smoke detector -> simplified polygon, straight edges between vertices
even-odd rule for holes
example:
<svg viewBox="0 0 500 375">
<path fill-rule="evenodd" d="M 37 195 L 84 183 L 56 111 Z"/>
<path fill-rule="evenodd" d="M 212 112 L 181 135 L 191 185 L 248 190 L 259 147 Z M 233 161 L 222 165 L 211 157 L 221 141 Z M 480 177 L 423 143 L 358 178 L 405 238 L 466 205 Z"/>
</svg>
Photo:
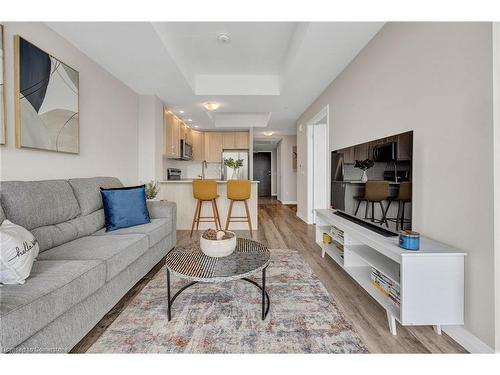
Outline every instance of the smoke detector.
<svg viewBox="0 0 500 375">
<path fill-rule="evenodd" d="M 231 37 L 229 33 L 226 33 L 222 32 L 217 34 L 217 38 L 218 42 L 222 44 L 226 44 L 230 42 Z"/>
</svg>

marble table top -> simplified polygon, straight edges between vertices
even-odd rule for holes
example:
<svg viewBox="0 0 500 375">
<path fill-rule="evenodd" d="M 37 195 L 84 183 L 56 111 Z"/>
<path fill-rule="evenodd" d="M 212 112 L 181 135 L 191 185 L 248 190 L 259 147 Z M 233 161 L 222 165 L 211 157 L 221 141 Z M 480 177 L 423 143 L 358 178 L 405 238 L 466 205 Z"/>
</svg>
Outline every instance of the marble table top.
<svg viewBox="0 0 500 375">
<path fill-rule="evenodd" d="M 270 253 L 267 247 L 258 242 L 247 239 L 238 238 L 235 251 L 230 256 L 215 258 L 203 254 L 199 247 L 199 242 L 189 247 L 176 247 L 169 252 L 166 257 L 166 265 L 170 272 L 182 278 L 194 281 L 209 282 L 222 282 L 244 278 L 256 273 L 267 267 L 270 261 Z"/>
</svg>

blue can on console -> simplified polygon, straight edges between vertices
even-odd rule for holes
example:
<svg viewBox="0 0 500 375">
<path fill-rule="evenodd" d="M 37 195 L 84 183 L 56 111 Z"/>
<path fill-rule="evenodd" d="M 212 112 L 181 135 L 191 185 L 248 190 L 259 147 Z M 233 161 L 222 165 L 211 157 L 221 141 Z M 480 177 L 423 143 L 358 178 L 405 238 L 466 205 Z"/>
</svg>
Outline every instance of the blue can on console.
<svg viewBox="0 0 500 375">
<path fill-rule="evenodd" d="M 419 250 L 420 236 L 421 235 L 417 232 L 406 230 L 399 232 L 399 246 L 404 249 L 408 250 L 412 250 L 414 251 Z"/>
</svg>

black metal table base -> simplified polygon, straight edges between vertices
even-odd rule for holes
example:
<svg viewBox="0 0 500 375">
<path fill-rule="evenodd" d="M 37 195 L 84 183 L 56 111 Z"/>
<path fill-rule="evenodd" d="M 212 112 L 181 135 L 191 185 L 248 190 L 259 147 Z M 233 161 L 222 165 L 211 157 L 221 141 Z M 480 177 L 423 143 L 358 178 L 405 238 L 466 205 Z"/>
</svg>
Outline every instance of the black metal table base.
<svg viewBox="0 0 500 375">
<path fill-rule="evenodd" d="M 270 298 L 266 290 L 266 267 L 262 271 L 262 286 L 253 280 L 246 278 L 242 278 L 238 280 L 244 280 L 256 286 L 261 290 L 262 300 L 262 320 L 265 320 L 268 314 L 270 306 Z M 199 283 L 198 281 L 192 282 L 184 286 L 180 289 L 171 297 L 170 284 L 170 272 L 167 268 L 167 287 L 168 309 L 168 321 L 172 320 L 171 319 L 171 311 L 173 303 L 175 300 L 183 291 L 192 286 Z"/>
</svg>

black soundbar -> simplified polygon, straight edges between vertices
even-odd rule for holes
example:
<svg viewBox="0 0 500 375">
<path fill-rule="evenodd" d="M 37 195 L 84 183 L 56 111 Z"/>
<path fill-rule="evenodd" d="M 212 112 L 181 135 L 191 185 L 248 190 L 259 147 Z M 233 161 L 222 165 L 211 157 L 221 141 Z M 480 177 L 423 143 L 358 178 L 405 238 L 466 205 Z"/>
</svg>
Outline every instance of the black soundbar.
<svg viewBox="0 0 500 375">
<path fill-rule="evenodd" d="M 384 228 L 378 225 L 361 219 L 350 215 L 341 211 L 335 211 L 333 214 L 360 225 L 385 237 L 393 237 L 398 236 L 398 234 L 390 230 Z"/>
</svg>

